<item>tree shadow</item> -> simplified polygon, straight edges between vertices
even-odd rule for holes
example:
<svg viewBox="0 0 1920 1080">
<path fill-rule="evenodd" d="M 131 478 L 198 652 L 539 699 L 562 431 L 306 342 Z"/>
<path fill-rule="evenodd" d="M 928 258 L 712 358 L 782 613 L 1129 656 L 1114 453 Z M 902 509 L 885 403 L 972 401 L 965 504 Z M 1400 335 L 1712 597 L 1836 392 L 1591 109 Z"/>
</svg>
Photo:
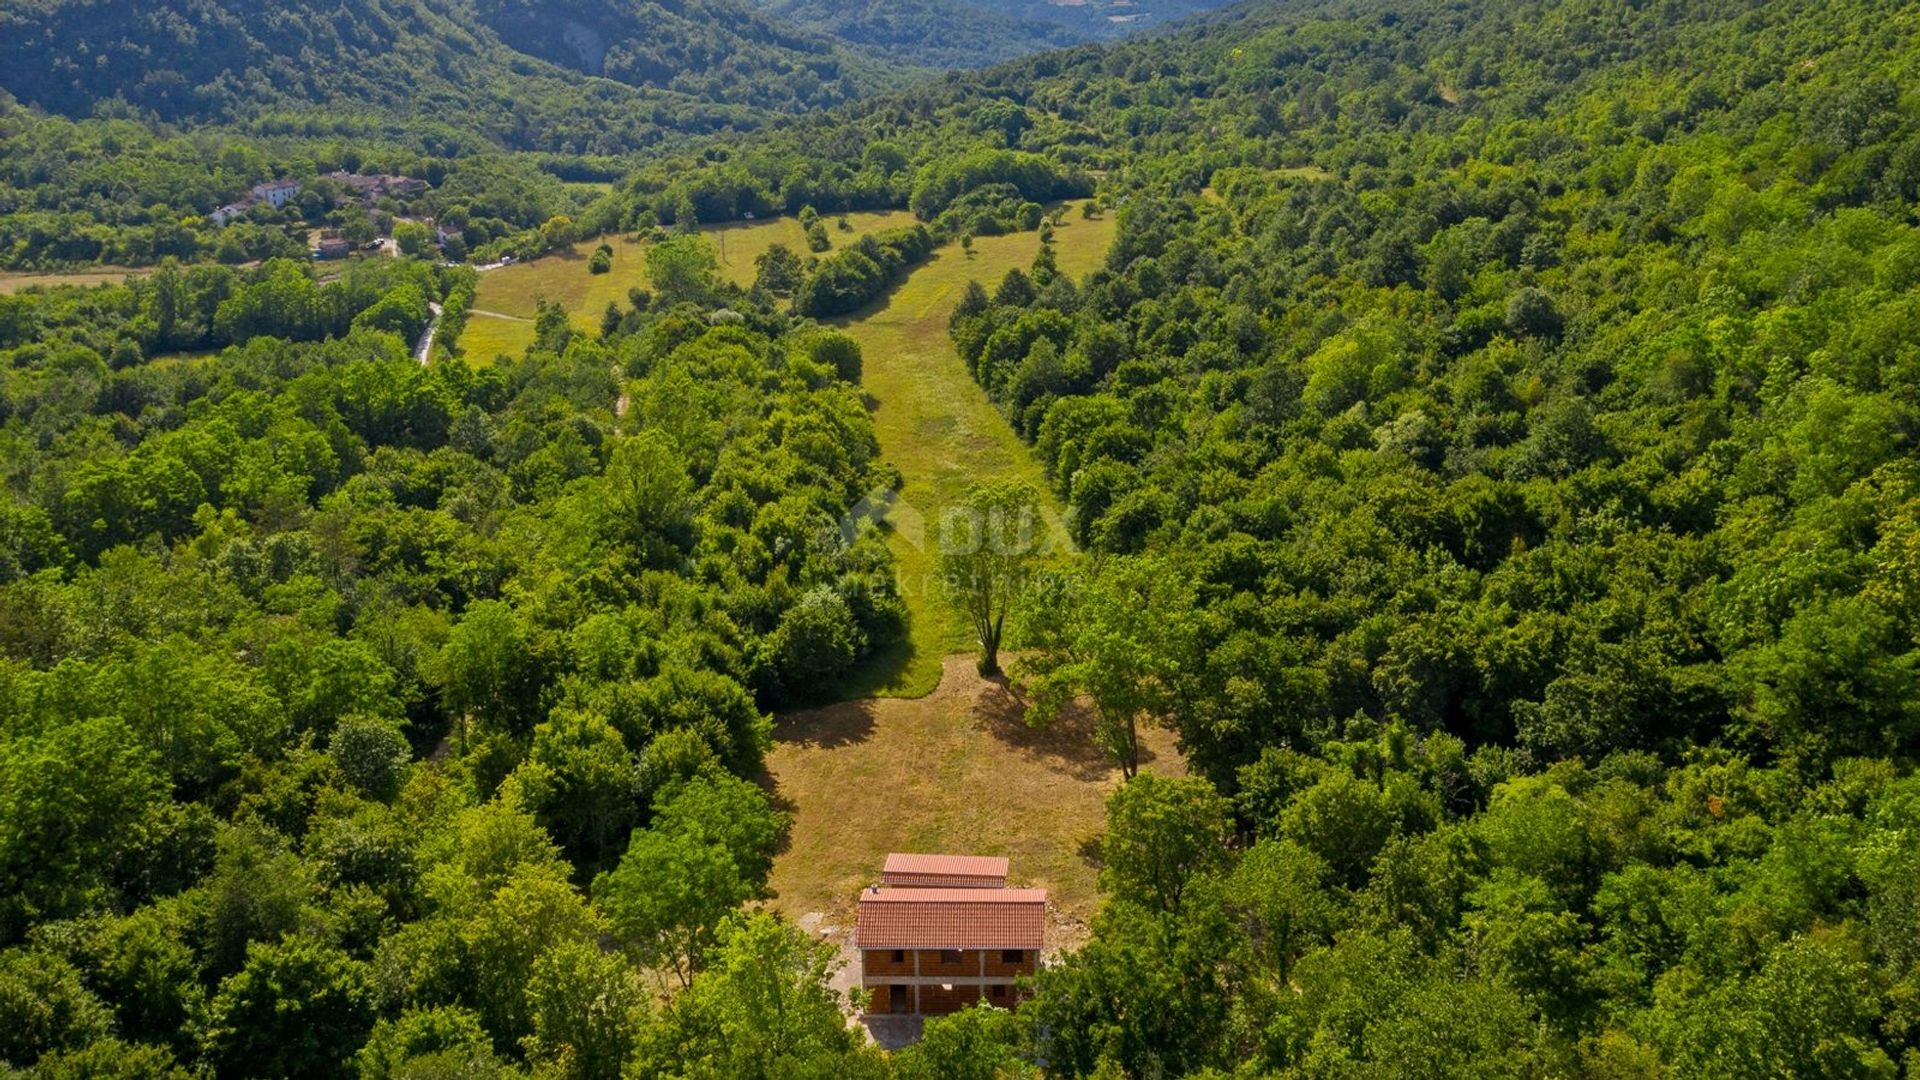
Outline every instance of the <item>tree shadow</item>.
<svg viewBox="0 0 1920 1080">
<path fill-rule="evenodd" d="M 871 699 L 843 702 L 802 710 L 776 717 L 773 736 L 777 742 L 804 747 L 830 749 L 866 742 L 873 732 L 878 701 Z"/>
<path fill-rule="evenodd" d="M 899 639 L 861 659 L 852 670 L 828 691 L 831 698 L 843 702 L 872 698 L 894 684 L 911 666 L 917 655 L 917 648 L 912 638 L 910 618 Z M 879 526 L 885 531 L 891 531 L 892 525 L 882 519 Z"/>
<path fill-rule="evenodd" d="M 775 841 L 773 855 L 776 860 L 790 851 L 792 844 L 793 825 L 798 807 L 794 800 L 781 790 L 768 770 L 763 767 L 753 779 L 756 785 L 761 788 L 772 808 L 784 815 L 784 822 Z"/>
<path fill-rule="evenodd" d="M 924 1017 L 912 1015 L 861 1014 L 860 1020 L 875 1044 L 884 1051 L 897 1051 L 919 1041 L 924 1029 Z"/>
<path fill-rule="evenodd" d="M 971 708 L 976 721 L 999 740 L 1045 762 L 1077 780 L 1095 782 L 1107 779 L 1118 767 L 1095 742 L 1093 711 L 1082 702 L 1070 705 L 1048 725 L 1040 728 L 1026 722 L 1028 703 L 1015 683 L 1003 673 L 985 678 L 987 684 Z M 1148 757 L 1143 747 L 1143 761 Z"/>
<path fill-rule="evenodd" d="M 1096 834 L 1085 838 L 1077 845 L 1076 852 L 1084 864 L 1096 870 L 1104 868 L 1105 864 L 1102 843 L 1104 834 Z"/>
</svg>

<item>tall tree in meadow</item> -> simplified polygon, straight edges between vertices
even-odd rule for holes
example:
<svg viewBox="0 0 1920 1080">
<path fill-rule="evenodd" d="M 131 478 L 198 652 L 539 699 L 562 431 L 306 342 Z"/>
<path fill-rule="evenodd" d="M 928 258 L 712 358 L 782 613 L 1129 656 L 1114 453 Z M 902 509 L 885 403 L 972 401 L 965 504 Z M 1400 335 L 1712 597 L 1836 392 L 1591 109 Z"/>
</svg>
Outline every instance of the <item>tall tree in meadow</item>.
<svg viewBox="0 0 1920 1080">
<path fill-rule="evenodd" d="M 703 299 L 714 288 L 719 267 L 713 248 L 704 238 L 694 234 L 683 234 L 649 245 L 646 254 L 646 268 L 649 281 L 656 292 L 668 302 Z"/>
<path fill-rule="evenodd" d="M 970 620 L 981 650 L 977 666 L 982 675 L 993 675 L 1000 671 L 998 655 L 1009 612 L 1031 579 L 1047 538 L 1036 492 L 1024 482 L 1002 481 L 975 486 L 962 503 L 944 513 L 937 533 L 940 582 L 953 602 Z"/>
</svg>

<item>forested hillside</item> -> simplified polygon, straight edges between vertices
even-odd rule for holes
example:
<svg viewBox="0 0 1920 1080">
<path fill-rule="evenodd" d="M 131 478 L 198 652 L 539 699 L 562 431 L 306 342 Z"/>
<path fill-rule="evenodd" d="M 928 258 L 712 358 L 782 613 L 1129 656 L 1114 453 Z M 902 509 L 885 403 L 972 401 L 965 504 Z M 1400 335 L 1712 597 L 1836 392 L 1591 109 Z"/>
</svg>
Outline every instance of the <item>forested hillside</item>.
<svg viewBox="0 0 1920 1080">
<path fill-rule="evenodd" d="M 1248 8 L 1211 30 L 1073 62 L 1009 90 L 1111 170 L 1123 227 L 1106 269 L 1081 285 L 1036 273 L 972 295 L 952 328 L 959 351 L 1038 452 L 1096 566 L 1033 633 L 1040 682 L 1173 725 L 1210 790 L 1124 792 L 1182 822 L 1148 858 L 1179 856 L 1178 881 L 1108 863 L 1114 892 L 1094 946 L 1045 975 L 1029 1016 L 1054 1070 L 1079 1074 L 1111 1060 L 1134 1076 L 1245 1064 L 1281 1072 L 1884 1075 L 1915 1068 L 1920 836 L 1911 768 L 1920 733 L 1915 574 L 1920 376 L 1913 330 L 1920 260 L 1920 111 L 1910 93 L 1920 50 L 1909 5 L 1703 3 L 1624 6 L 1528 2 L 1448 6 L 1353 4 L 1273 17 Z M 1132 606 L 1153 608 L 1155 625 L 1118 656 L 1100 650 Z"/>
<path fill-rule="evenodd" d="M 1139 31 L 1166 28 L 1181 19 L 1222 5 L 1215 0 L 859 0 L 762 0 L 764 7 L 792 23 L 849 43 L 867 52 L 904 64 L 940 68 L 977 68 L 1051 48 L 1116 39 Z"/>
<path fill-rule="evenodd" d="M 133 285 L 0 296 L 0 1062 L 35 1075 L 761 1077 L 1920 1076 L 1920 232 L 1920 3 L 1859 0 L 1317 0 L 1240 6 L 1170 36 L 1044 55 L 651 157 L 568 227 L 646 234 L 648 280 L 587 333 L 543 303 L 527 355 L 480 367 L 458 352 L 474 273 L 400 258 L 323 277 L 293 262 L 169 268 Z M 1104 902 L 1084 946 L 1043 968 L 1023 1005 L 930 1021 L 918 1046 L 887 1055 L 851 1035 L 829 982 L 832 947 L 757 908 L 786 818 L 756 778 L 776 710 L 828 694 L 904 629 L 888 546 L 847 511 L 900 478 L 878 455 L 861 374 L 888 361 L 810 319 L 857 313 L 942 246 L 1049 224 L 1045 203 L 1089 193 L 1119 229 L 1104 268 L 1075 281 L 1043 243 L 1032 267 L 965 290 L 949 329 L 957 358 L 1029 446 L 1068 511 L 1074 553 L 1022 584 L 1005 662 L 1029 720 L 1044 724 L 1073 702 L 1119 770 L 1102 836 L 1060 838 L 1099 866 Z M 768 254 L 753 290 L 721 284 L 699 222 L 906 208 L 921 222 L 812 259 Z M 1138 770 L 1142 727 L 1171 728 L 1190 775 Z M 429 364 L 407 356 L 436 303 L 446 312 Z"/>
<path fill-rule="evenodd" d="M 268 7 L 228 0 L 25 0 L 0 10 L 0 87 L 23 103 L 76 117 L 106 112 L 176 124 L 227 123 L 265 132 L 328 134 L 384 122 L 477 135 L 508 148 L 608 154 L 655 142 L 667 135 L 751 125 L 758 110 L 793 111 L 836 104 L 883 85 L 889 73 L 828 41 L 780 27 L 748 6 L 712 0 L 668 8 L 638 0 L 356 0 L 336 5 L 297 0 Z"/>
<path fill-rule="evenodd" d="M 766 6 L 784 19 L 859 46 L 872 53 L 904 64 L 948 68 L 982 67 L 1043 49 L 1070 45 L 1086 39 L 1066 27 L 1025 14 L 1003 13 L 961 0 L 779 0 Z"/>
<path fill-rule="evenodd" d="M 610 165 L 604 160 L 499 153 L 476 138 L 444 144 L 438 153 L 424 152 L 403 135 L 388 138 L 371 132 L 318 139 L 295 137 L 251 138 L 205 131 L 164 136 L 130 120 L 80 121 L 0 108 L 0 269 L 47 270 L 96 264 L 143 267 L 168 259 L 236 264 L 272 256 L 305 257 L 311 229 L 335 229 L 364 241 L 377 234 L 376 217 L 390 225 L 396 216 L 431 217 L 462 236 L 449 255 L 485 254 L 530 234 L 555 217 L 578 215 L 600 196 L 593 188 L 568 184 L 555 174 L 593 176 Z M 376 200 L 370 205 L 324 175 L 338 171 L 418 177 L 431 189 L 402 201 Z M 239 219 L 220 226 L 209 215 L 242 197 L 255 185 L 284 178 L 299 180 L 303 191 L 281 209 L 260 205 Z"/>
<path fill-rule="evenodd" d="M 752 778 L 770 734 L 765 706 L 803 698 L 900 633 L 885 549 L 872 535 L 845 542 L 834 523 L 876 481 L 871 424 L 837 365 L 859 368 L 838 337 L 792 331 L 780 315 L 706 316 L 739 295 L 698 274 L 664 275 L 677 302 L 589 340 L 549 317 L 525 360 L 480 371 L 442 351 L 425 367 L 406 355 L 436 300 L 464 312 L 473 274 L 381 259 L 324 284 L 288 261 L 249 271 L 169 268 L 133 286 L 0 299 L 5 504 L 0 524 L 0 1061 L 60 1075 L 166 1075 L 177 1061 L 236 1076 L 499 1074 L 502 1056 L 557 1074 L 616 1075 L 651 996 L 640 970 L 738 969 L 807 997 L 787 1023 L 849 1048 L 832 996 L 805 980 L 810 945 L 767 918 L 722 930 L 717 920 L 760 890 L 781 822 Z M 657 1062 L 755 1051 L 663 1013 Z M 716 976 L 700 980 L 717 1016 L 745 1003 Z M 149 351 L 222 349 L 142 363 Z"/>
</svg>

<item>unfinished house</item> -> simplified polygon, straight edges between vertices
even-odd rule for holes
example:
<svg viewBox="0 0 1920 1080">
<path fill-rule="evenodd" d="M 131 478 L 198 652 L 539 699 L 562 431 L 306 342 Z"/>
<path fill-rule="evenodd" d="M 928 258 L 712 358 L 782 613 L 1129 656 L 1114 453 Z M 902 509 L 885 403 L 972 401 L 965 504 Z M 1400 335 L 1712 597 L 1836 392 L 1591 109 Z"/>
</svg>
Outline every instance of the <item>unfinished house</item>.
<svg viewBox="0 0 1920 1080">
<path fill-rule="evenodd" d="M 950 1013 L 980 1001 L 1011 1008 L 1020 997 L 1016 979 L 1036 972 L 1044 939 L 1046 890 L 1007 888 L 1007 859 L 972 856 L 893 854 L 888 856 L 880 885 L 861 892 L 854 942 L 861 953 L 862 986 L 871 993 L 870 1013 L 937 1015 Z"/>
</svg>

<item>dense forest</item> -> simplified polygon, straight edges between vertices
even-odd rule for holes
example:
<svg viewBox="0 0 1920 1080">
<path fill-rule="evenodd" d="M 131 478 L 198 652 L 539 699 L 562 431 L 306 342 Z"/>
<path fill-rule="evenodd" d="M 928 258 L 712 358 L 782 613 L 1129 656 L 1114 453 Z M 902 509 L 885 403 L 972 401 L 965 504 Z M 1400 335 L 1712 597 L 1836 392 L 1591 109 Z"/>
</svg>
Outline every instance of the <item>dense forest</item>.
<svg viewBox="0 0 1920 1080">
<path fill-rule="evenodd" d="M 905 65 L 949 69 L 978 68 L 1051 48 L 1118 38 L 1147 29 L 1160 28 L 1182 18 L 1219 6 L 1218 0 L 884 0 L 761 0 L 762 6 L 787 21 L 844 42 L 870 54 Z"/>
<path fill-rule="evenodd" d="M 969 296 L 951 329 L 960 354 L 1037 452 L 1095 566 L 1036 634 L 1041 674 L 1103 706 L 1173 725 L 1205 787 L 1128 789 L 1113 807 L 1161 844 L 1134 870 L 1109 862 L 1113 894 L 1094 945 L 1043 976 L 1029 1020 L 1054 1071 L 1186 1072 L 1207 1067 L 1325 1073 L 1888 1075 L 1914 1070 L 1920 847 L 1911 764 L 1917 741 L 1915 375 L 1920 118 L 1902 94 L 1920 57 L 1908 23 L 1872 6 L 1709 3 L 1638 8 L 1522 2 L 1451 10 L 1361 4 L 1340 20 L 1255 17 L 1070 67 L 1030 88 L 1024 105 L 1080 118 L 1127 177 L 1110 191 L 1124 224 L 1106 269 L 1077 284 L 1041 266 Z M 1131 633 L 1125 657 L 1100 651 L 1112 632 Z"/>
<path fill-rule="evenodd" d="M 1039 12 L 1001 13 L 985 5 L 959 0 L 781 0 L 763 5 L 785 20 L 861 47 L 866 52 L 903 64 L 944 68 L 984 67 L 1044 48 L 1064 47 L 1083 40 L 1067 27 L 1041 20 Z"/>
<path fill-rule="evenodd" d="M 830 41 L 785 28 L 746 5 L 714 0 L 666 6 L 629 0 L 554 3 L 499 0 L 352 0 L 346 4 L 281 3 L 265 16 L 253 5 L 225 0 L 169 0 L 161 4 L 112 0 L 25 0 L 0 11 L 0 87 L 21 102 L 73 117 L 121 114 L 170 124 L 222 122 L 257 131 L 330 133 L 354 117 L 477 134 L 504 148 L 611 154 L 675 134 L 749 125 L 756 110 L 791 111 L 834 104 L 884 85 L 892 76 L 883 64 L 864 59 Z"/>
<path fill-rule="evenodd" d="M 797 980 L 808 968 L 806 945 L 769 920 L 721 929 L 719 917 L 760 888 L 780 819 L 750 778 L 770 734 L 764 706 L 804 698 L 900 633 L 885 549 L 870 535 L 845 543 L 834 524 L 877 469 L 866 412 L 845 380 L 844 338 L 705 314 L 725 298 L 700 274 L 663 277 L 660 307 L 590 340 L 549 319 L 525 360 L 479 371 L 446 355 L 424 367 L 407 355 L 430 298 L 471 292 L 471 275 L 385 259 L 320 285 L 298 264 L 170 270 L 127 287 L 16 298 L 4 306 L 7 512 L 0 522 L 0 683 L 5 719 L 0 788 L 0 1059 L 58 1075 L 159 1075 L 178 1060 L 226 1075 L 331 1075 L 355 1057 L 370 1076 L 497 1070 L 496 1052 L 562 1072 L 607 1075 L 641 1034 L 624 1013 L 648 1000 L 635 969 L 599 942 L 623 940 L 649 965 L 737 965 L 740 979 Z M 748 1054 L 692 1016 L 650 1030 L 666 1061 L 718 1052 Z M 216 354 L 141 363 L 140 334 L 157 350 L 228 344 Z M 703 977 L 716 1016 L 742 1002 Z M 823 989 L 796 985 L 817 999 L 841 1039 L 840 1016 Z"/>
<path fill-rule="evenodd" d="M 408 350 L 433 310 L 471 307 L 473 271 L 398 258 L 323 280 L 307 265 L 173 266 L 129 285 L 0 299 L 0 1063 L 37 1076 L 1920 1076 L 1920 351 L 1920 5 L 1761 0 L 1320 0 L 1234 7 L 1168 36 L 1044 55 L 654 155 L 577 216 L 580 231 L 662 230 L 641 289 L 587 333 L 546 305 L 526 356 L 472 367 L 448 333 L 423 365 Z M 824 698 L 905 631 L 887 546 L 847 508 L 898 479 L 878 454 L 853 341 L 812 321 L 866 304 L 944 243 L 1050 226 L 1045 203 L 1091 193 L 1120 230 L 1102 269 L 1075 281 L 1052 258 L 967 291 L 949 328 L 957 356 L 1033 449 L 1080 555 L 1016 601 L 1008 667 L 1039 711 L 1079 700 L 1122 771 L 1096 851 L 1104 900 L 1086 945 L 1040 972 L 1019 1009 L 963 1011 L 891 1055 L 856 1040 L 828 981 L 834 950 L 758 905 L 786 818 L 757 782 L 776 710 Z M 753 290 L 723 284 L 695 222 L 873 208 L 909 209 L 921 222 L 804 265 L 789 251 Z M 197 194 L 192 142 L 128 135 L 61 165 L 122 153 Z M 1190 775 L 1137 770 L 1140 727 L 1171 728 Z M 11 136 L 55 146 L 105 129 L 22 115 Z"/>
</svg>

